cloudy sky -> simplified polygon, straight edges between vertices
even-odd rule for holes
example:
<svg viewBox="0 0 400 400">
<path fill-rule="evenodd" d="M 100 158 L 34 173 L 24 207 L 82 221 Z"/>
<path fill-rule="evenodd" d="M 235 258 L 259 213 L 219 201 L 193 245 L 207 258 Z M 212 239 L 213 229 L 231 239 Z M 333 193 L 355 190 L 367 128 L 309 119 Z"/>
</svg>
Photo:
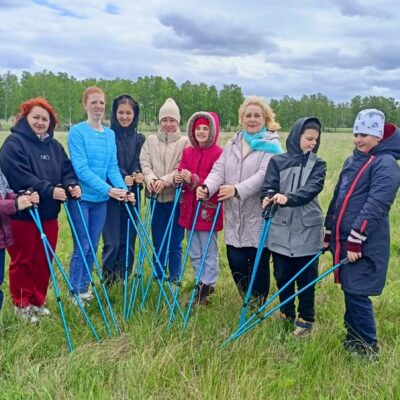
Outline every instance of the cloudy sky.
<svg viewBox="0 0 400 400">
<path fill-rule="evenodd" d="M 63 71 L 78 78 L 95 77 L 109 78 L 120 77 L 134 80 L 144 75 L 158 75 L 171 78 L 180 84 L 187 80 L 193 83 L 204 82 L 221 88 L 223 83 L 235 83 L 241 86 L 245 95 L 255 94 L 270 98 L 280 98 L 285 95 L 295 97 L 320 92 L 337 101 L 347 101 L 356 95 L 381 95 L 400 99 L 400 2 L 396 0 L 287 0 L 255 0 L 251 1 L 217 0 L 121 1 L 99 0 L 0 0 L 0 74 L 9 71 L 19 74 L 23 71 L 36 72 L 44 69 L 55 72 Z"/>
</svg>

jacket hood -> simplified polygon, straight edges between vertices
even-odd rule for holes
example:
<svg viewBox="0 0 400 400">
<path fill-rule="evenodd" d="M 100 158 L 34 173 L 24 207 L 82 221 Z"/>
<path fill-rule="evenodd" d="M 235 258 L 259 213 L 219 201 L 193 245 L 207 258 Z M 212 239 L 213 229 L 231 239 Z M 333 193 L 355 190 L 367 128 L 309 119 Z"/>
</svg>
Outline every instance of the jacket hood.
<svg viewBox="0 0 400 400">
<path fill-rule="evenodd" d="M 300 139 L 305 123 L 309 121 L 313 121 L 318 123 L 321 127 L 321 123 L 318 118 L 312 117 L 305 117 L 297 120 L 292 127 L 286 141 L 286 148 L 288 153 L 295 154 L 304 154 L 300 147 Z M 316 146 L 313 150 L 314 153 L 317 153 L 320 144 L 321 132 L 318 137 Z"/>
<path fill-rule="evenodd" d="M 383 140 L 376 146 L 372 148 L 369 154 L 376 155 L 384 153 L 388 153 L 392 155 L 396 160 L 400 160 L 400 132 L 399 128 L 395 125 L 391 123 L 385 123 L 384 128 L 384 133 Z"/>
<path fill-rule="evenodd" d="M 29 124 L 27 120 L 27 117 L 22 117 L 15 125 L 15 126 L 11 128 L 11 132 L 24 136 L 25 138 L 34 142 L 41 142 L 41 141 L 37 136 Z M 55 123 L 51 123 L 47 132 L 49 136 L 43 140 L 43 142 L 47 142 L 53 138 L 54 134 Z"/>
<path fill-rule="evenodd" d="M 195 123 L 197 119 L 202 118 L 206 118 L 209 122 L 210 132 L 208 140 L 204 147 L 208 148 L 212 146 L 217 142 L 219 135 L 220 128 L 218 115 L 214 112 L 208 112 L 200 111 L 195 113 L 189 118 L 187 126 L 187 135 L 189 139 L 191 144 L 195 149 L 200 147 L 197 141 L 193 132 L 193 128 Z"/>
<path fill-rule="evenodd" d="M 130 95 L 126 94 L 122 94 L 114 99 L 113 101 L 111 114 L 110 125 L 111 129 L 117 134 L 122 132 L 129 131 L 136 132 L 139 120 L 140 109 L 139 105 Z M 126 98 L 129 99 L 135 103 L 134 112 L 134 118 L 132 122 L 129 126 L 125 128 L 121 126 L 117 119 L 116 115 L 119 101 Z"/>
</svg>

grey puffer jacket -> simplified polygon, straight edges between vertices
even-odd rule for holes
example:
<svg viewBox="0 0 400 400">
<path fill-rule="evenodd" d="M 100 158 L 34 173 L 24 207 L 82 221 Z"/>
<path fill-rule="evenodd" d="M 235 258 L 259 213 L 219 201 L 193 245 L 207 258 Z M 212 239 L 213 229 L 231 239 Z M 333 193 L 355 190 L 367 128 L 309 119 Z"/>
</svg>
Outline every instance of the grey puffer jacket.
<svg viewBox="0 0 400 400">
<path fill-rule="evenodd" d="M 259 194 L 261 190 L 268 163 L 273 154 L 267 152 L 250 150 L 248 154 L 244 157 L 242 155 L 242 144 L 243 136 L 241 132 L 237 132 L 228 142 L 225 146 L 221 155 L 214 165 L 210 173 L 204 182 L 208 189 L 210 197 L 216 193 L 221 185 L 225 184 L 234 185 L 238 193 L 238 197 L 234 197 L 223 202 L 225 215 L 224 226 L 225 240 L 226 244 L 239 248 L 244 247 L 257 247 L 262 225 L 262 210 L 259 198 Z M 277 133 L 269 132 L 269 140 L 273 143 L 279 143 L 279 137 Z"/>
<path fill-rule="evenodd" d="M 314 255 L 322 248 L 324 218 L 317 196 L 323 189 L 326 171 L 326 163 L 316 156 L 320 141 L 320 135 L 313 152 L 303 153 L 299 145 L 304 123 L 314 119 L 320 125 L 319 119 L 314 118 L 301 118 L 294 124 L 286 141 L 288 152 L 280 155 L 274 156 L 268 166 L 265 181 L 261 195 L 261 200 L 265 197 L 269 190 L 286 195 L 288 201 L 286 205 L 278 208 L 272 219 L 267 241 L 267 247 L 272 251 L 290 257 L 300 257 Z"/>
</svg>

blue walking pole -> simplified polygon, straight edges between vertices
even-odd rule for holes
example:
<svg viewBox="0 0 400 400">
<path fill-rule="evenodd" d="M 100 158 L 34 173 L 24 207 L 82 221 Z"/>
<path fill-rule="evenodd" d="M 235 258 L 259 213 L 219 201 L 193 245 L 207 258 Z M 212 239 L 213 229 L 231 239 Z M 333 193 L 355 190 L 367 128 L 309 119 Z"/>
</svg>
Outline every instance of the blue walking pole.
<svg viewBox="0 0 400 400">
<path fill-rule="evenodd" d="M 139 237 L 139 250 L 136 263 L 134 269 L 133 273 L 133 277 L 130 294 L 129 299 L 129 303 L 127 313 L 127 317 L 129 318 L 132 312 L 136 299 L 138 291 L 139 286 L 143 281 L 143 277 L 142 272 L 143 268 L 144 254 L 142 247 L 146 244 L 141 242 Z M 150 213 L 152 200 L 149 199 L 146 209 L 144 221 L 144 225 L 147 225 Z"/>
<path fill-rule="evenodd" d="M 302 268 L 289 280 L 274 294 L 260 307 L 256 314 L 254 314 L 241 325 L 231 336 L 232 337 L 236 336 L 244 327 L 253 321 L 253 319 L 265 309 L 267 308 L 269 304 L 285 290 L 290 284 L 296 280 L 298 276 L 300 276 L 326 249 L 321 249 L 309 262 L 305 264 L 303 268 Z"/>
<path fill-rule="evenodd" d="M 127 320 L 127 300 L 128 280 L 128 274 L 129 254 L 129 250 L 130 242 L 129 244 L 130 236 L 130 222 L 128 217 L 127 221 L 126 236 L 125 262 L 124 273 L 124 279 L 123 300 L 123 315 L 125 320 Z"/>
<path fill-rule="evenodd" d="M 175 216 L 176 208 L 178 204 L 180 196 L 182 192 L 183 188 L 182 184 L 178 184 L 178 188 L 175 192 L 175 197 L 174 201 L 173 206 L 168 224 L 169 228 L 167 226 L 166 233 L 168 232 L 168 237 L 166 249 L 164 259 L 164 264 L 163 266 L 165 272 L 167 269 L 169 254 L 170 245 L 172 234 L 174 224 L 173 224 Z M 157 312 L 158 314 L 160 310 L 161 300 L 161 293 L 159 292 L 157 308 Z M 161 256 L 162 246 L 159 251 L 159 257 Z M 163 284 L 163 280 L 162 278 L 162 282 Z"/>
<path fill-rule="evenodd" d="M 254 262 L 251 278 L 245 298 L 243 304 L 239 321 L 238 327 L 239 329 L 244 322 L 246 317 L 249 301 L 251 296 L 254 283 L 257 273 L 259 265 L 264 249 L 264 245 L 267 239 L 270 228 L 273 215 L 276 209 L 276 205 L 272 205 L 272 206 L 263 211 L 264 217 L 260 238 Z M 267 197 L 272 198 L 275 192 L 269 189 Z"/>
<path fill-rule="evenodd" d="M 341 266 L 347 263 L 349 259 L 345 258 L 335 265 L 334 265 L 311 282 L 282 302 L 267 312 L 252 323 L 248 325 L 239 331 L 237 335 L 232 338 L 227 339 L 221 346 L 222 348 L 232 341 L 235 340 L 258 324 L 278 310 L 283 306 L 300 294 L 317 283 L 323 279 L 332 272 Z M 254 314 L 259 316 L 259 310 Z"/>
<path fill-rule="evenodd" d="M 72 342 L 70 336 L 69 330 L 65 316 L 61 298 L 58 286 L 54 272 L 51 259 L 49 253 L 45 240 L 46 236 L 42 226 L 39 214 L 37 209 L 37 205 L 34 205 L 34 211 L 31 209 L 29 209 L 29 212 L 38 229 L 40 233 L 48 265 L 57 301 L 61 318 L 67 341 L 70 353 L 73 349 Z"/>
<path fill-rule="evenodd" d="M 182 190 L 182 186 L 180 186 L 175 193 L 174 201 L 170 217 L 168 221 L 166 229 L 159 249 L 158 250 L 157 256 L 161 258 L 161 254 L 164 247 L 165 242 L 169 236 L 170 229 L 172 229 L 173 221 L 175 212 Z M 151 275 L 146 288 L 145 294 L 142 300 L 142 307 L 143 307 L 149 291 L 150 286 L 155 276 Z M 162 283 L 163 285 L 166 274 L 162 274 Z M 159 267 L 160 269 L 165 270 L 163 265 L 160 262 Z M 156 276 L 158 280 L 158 274 L 156 269 Z M 166 249 L 166 254 L 168 253 L 168 249 Z"/>
<path fill-rule="evenodd" d="M 173 301 L 172 309 L 170 313 L 168 324 L 168 327 L 170 324 L 174 316 L 174 311 L 176 303 L 177 301 L 178 303 L 178 298 L 180 289 L 183 278 L 184 272 L 188 257 L 191 244 L 193 238 L 194 232 L 198 217 L 200 209 L 202 204 L 202 200 L 198 200 L 194 217 L 186 249 L 183 259 L 182 264 L 180 271 L 180 273 L 178 285 Z"/>
<path fill-rule="evenodd" d="M 61 263 L 50 244 L 48 240 L 46 234 L 41 238 L 43 239 L 55 262 L 63 278 L 66 283 L 71 294 L 74 298 L 81 312 L 97 341 L 101 340 L 100 339 L 89 317 L 84 309 L 84 307 L 79 297 L 73 287 L 64 269 L 61 264 Z M 34 221 L 40 232 L 37 220 L 36 218 Z M 39 222 L 40 224 L 40 219 Z"/>
<path fill-rule="evenodd" d="M 103 307 L 101 301 L 98 291 L 93 279 L 81 244 L 74 224 L 68 207 L 66 202 L 63 203 L 65 212 L 71 228 L 72 233 L 82 257 L 83 262 L 87 273 L 89 278 L 89 282 L 92 288 L 93 293 L 95 297 L 101 313 L 108 335 L 111 336 L 111 330 Z"/>
<path fill-rule="evenodd" d="M 214 232 L 215 227 L 222 203 L 222 201 L 218 201 L 216 212 L 213 220 L 211 228 L 210 233 L 207 240 L 206 245 L 202 259 L 199 268 L 195 283 L 195 287 L 193 288 L 185 318 L 182 333 L 183 333 L 187 326 L 195 295 L 195 294 L 199 287 L 199 284 L 203 270 L 208 251 L 210 243 L 211 243 L 212 235 Z"/>
<path fill-rule="evenodd" d="M 112 322 L 116 333 L 120 335 L 120 330 L 113 311 L 109 298 L 105 285 L 101 269 L 97 260 L 96 253 L 92 242 L 90 236 L 89 232 L 83 213 L 80 203 L 80 197 L 79 199 L 75 199 L 79 213 L 81 218 L 82 224 L 86 233 L 88 242 L 94 259 L 94 261 L 99 278 L 102 289 Z"/>
<path fill-rule="evenodd" d="M 156 261 L 161 268 L 161 272 L 165 279 L 165 274 L 162 268 L 162 265 L 160 261 L 158 256 L 155 251 L 150 238 L 144 226 L 136 209 L 133 206 L 133 210 L 136 216 L 138 223 L 142 230 L 139 230 L 127 203 L 124 204 L 128 212 L 128 214 L 140 240 L 144 241 L 144 236 L 150 248 L 153 252 Z M 148 251 L 146 246 L 143 246 L 145 253 L 154 274 L 156 274 L 156 270 L 152 259 Z M 168 306 L 171 311 L 171 305 L 169 301 L 168 297 L 160 280 L 156 279 L 164 296 L 166 300 Z M 167 281 L 167 286 L 169 290 L 172 294 L 174 293 L 169 281 Z M 178 309 L 183 319 L 184 317 L 183 312 L 180 306 L 178 304 Z M 142 238 L 142 234 L 143 232 L 143 236 Z"/>
</svg>

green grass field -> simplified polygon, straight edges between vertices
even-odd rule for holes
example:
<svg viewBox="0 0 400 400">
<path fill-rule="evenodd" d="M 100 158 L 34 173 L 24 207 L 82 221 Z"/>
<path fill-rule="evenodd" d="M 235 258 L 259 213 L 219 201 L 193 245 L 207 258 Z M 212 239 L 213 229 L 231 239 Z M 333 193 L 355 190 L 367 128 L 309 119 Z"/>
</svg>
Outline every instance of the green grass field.
<svg viewBox="0 0 400 400">
<path fill-rule="evenodd" d="M 167 309 L 156 315 L 155 308 L 157 290 L 155 286 L 144 312 L 135 311 L 132 318 L 126 323 L 122 319 L 122 285 L 111 290 L 111 300 L 123 331 L 120 337 L 106 338 L 105 330 L 95 302 L 89 309 L 89 313 L 104 340 L 100 343 L 95 342 L 82 317 L 68 300 L 65 285 L 62 286 L 62 296 L 75 350 L 69 353 L 59 316 L 53 289 L 49 289 L 48 303 L 53 315 L 36 326 L 26 325 L 14 316 L 6 281 L 4 285 L 5 303 L 0 316 L 0 399 L 266 399 L 400 399 L 400 306 L 398 265 L 400 261 L 400 203 L 397 198 L 391 212 L 392 246 L 389 273 L 386 288 L 382 296 L 374 299 L 381 350 L 380 362 L 369 364 L 360 360 L 350 359 L 340 345 L 344 332 L 342 317 L 344 307 L 341 291 L 330 276 L 316 287 L 316 323 L 312 338 L 294 340 L 290 334 L 291 329 L 275 317 L 271 317 L 223 350 L 219 347 L 237 325 L 241 303 L 229 271 L 222 234 L 220 238 L 220 274 L 215 295 L 209 307 L 194 309 L 187 331 L 181 336 L 181 323 L 176 323 L 167 331 Z M 342 133 L 324 134 L 319 155 L 327 161 L 328 171 L 325 188 L 320 197 L 322 208 L 326 210 L 343 161 L 352 150 L 351 134 Z M 68 265 L 72 246 L 69 228 L 63 210 L 60 215 L 61 230 L 57 252 L 64 266 Z M 191 267 L 187 268 L 182 297 L 189 297 L 192 278 Z M 320 261 L 321 271 L 331 265 L 331 258 L 326 254 Z M 221 142 L 225 142 L 231 134 L 221 134 Z M 59 139 L 65 143 L 65 134 L 58 134 Z M 271 293 L 277 289 L 273 283 Z"/>
</svg>

